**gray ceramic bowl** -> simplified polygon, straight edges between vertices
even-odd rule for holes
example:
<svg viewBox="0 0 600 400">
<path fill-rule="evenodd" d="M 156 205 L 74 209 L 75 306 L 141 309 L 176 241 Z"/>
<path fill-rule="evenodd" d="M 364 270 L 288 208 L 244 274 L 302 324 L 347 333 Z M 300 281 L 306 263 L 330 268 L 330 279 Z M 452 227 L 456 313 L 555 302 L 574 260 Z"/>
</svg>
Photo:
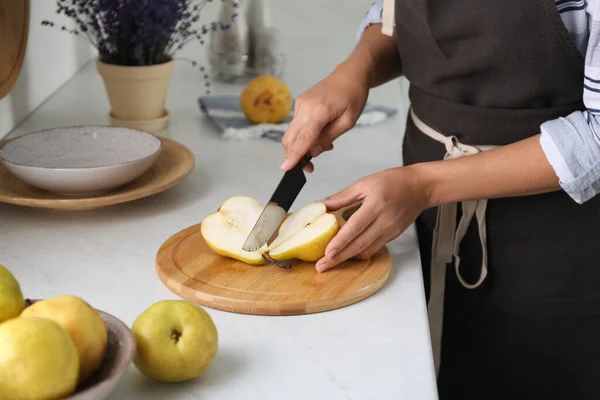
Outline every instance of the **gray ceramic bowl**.
<svg viewBox="0 0 600 400">
<path fill-rule="evenodd" d="M 81 384 L 72 395 L 61 400 L 102 400 L 107 398 L 112 391 L 135 357 L 136 349 L 136 345 L 134 336 L 130 329 L 121 321 L 115 317 L 100 310 L 96 310 L 100 315 L 107 329 L 107 346 L 105 358 L 99 370 L 89 379 Z M 26 304 L 31 304 L 38 300 L 28 300 Z"/>
<path fill-rule="evenodd" d="M 117 188 L 139 177 L 151 167 L 158 157 L 162 148 L 162 143 L 159 138 L 149 133 L 128 128 L 105 126 L 74 126 L 32 132 L 11 140 L 0 148 L 0 160 L 12 174 L 33 186 L 47 191 L 70 196 L 86 196 L 100 194 Z"/>
</svg>

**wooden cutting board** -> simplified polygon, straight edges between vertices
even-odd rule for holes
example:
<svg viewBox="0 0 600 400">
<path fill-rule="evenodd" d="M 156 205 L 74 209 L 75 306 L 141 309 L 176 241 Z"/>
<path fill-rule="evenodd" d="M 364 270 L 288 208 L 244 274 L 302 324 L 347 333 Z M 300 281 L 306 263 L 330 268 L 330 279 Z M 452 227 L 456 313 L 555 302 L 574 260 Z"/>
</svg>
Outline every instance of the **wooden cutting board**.
<svg viewBox="0 0 600 400">
<path fill-rule="evenodd" d="M 30 0 L 0 0 L 0 98 L 4 97 L 10 92 L 20 73 L 25 55 L 27 45 L 29 26 L 29 20 Z"/>
<path fill-rule="evenodd" d="M 156 259 L 156 267 L 159 278 L 172 291 L 183 298 L 200 305 L 216 309 L 237 313 L 263 315 L 293 315 L 314 313 L 340 308 L 361 301 L 378 291 L 388 279 L 391 268 L 391 258 L 389 252 L 385 247 L 367 261 L 351 260 L 323 273 L 316 272 L 314 263 L 294 262 L 291 269 L 283 269 L 270 263 L 260 266 L 253 266 L 218 255 L 207 246 L 200 232 L 200 224 L 186 228 L 169 238 L 159 249 Z"/>
</svg>

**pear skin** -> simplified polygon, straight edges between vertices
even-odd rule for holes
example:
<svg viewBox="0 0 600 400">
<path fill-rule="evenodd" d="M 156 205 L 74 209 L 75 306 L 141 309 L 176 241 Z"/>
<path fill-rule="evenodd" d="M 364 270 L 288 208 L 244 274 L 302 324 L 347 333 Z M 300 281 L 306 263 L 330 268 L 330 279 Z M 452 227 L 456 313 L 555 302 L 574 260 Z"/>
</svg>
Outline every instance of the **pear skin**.
<svg viewBox="0 0 600 400">
<path fill-rule="evenodd" d="M 19 316 L 25 307 L 25 302 L 18 282 L 9 270 L 0 265 L 0 323 L 15 317 Z"/>
<path fill-rule="evenodd" d="M 131 329 L 135 337 L 137 349 L 134 365 L 144 375 L 151 379 L 161 382 L 182 382 L 196 378 L 203 374 L 213 361 L 218 350 L 218 331 L 210 315 L 201 307 L 183 300 L 163 300 L 153 304 L 140 314 L 134 322 Z"/>
<path fill-rule="evenodd" d="M 21 316 L 7 321 L 0 324 L 0 391 L 0 399 L 44 399 L 53 400 L 65 398 L 75 391 L 78 378 L 79 363 L 77 350 L 70 336 L 56 323 L 47 319 L 35 318 L 25 318 Z"/>
<path fill-rule="evenodd" d="M 278 243 L 276 247 L 269 249 L 268 253 L 271 258 L 277 261 L 296 259 L 308 262 L 315 262 L 324 256 L 325 250 L 327 246 L 341 228 L 335 215 L 327 213 L 320 216 L 288 237 L 284 242 Z"/>
<path fill-rule="evenodd" d="M 276 77 L 267 75 L 262 75 L 255 78 L 244 87 L 240 96 L 240 105 L 247 119 L 253 123 L 277 123 L 282 121 L 290 114 L 293 103 L 291 91 L 285 83 Z"/>
<path fill-rule="evenodd" d="M 234 259 L 245 263 L 251 265 L 259 266 L 264 264 L 266 261 L 261 252 L 258 251 L 250 253 L 249 252 L 237 253 L 232 251 L 228 251 L 221 248 L 217 247 L 205 239 L 207 246 L 216 253 L 222 256 Z M 248 257 L 244 256 L 246 253 Z"/>
<path fill-rule="evenodd" d="M 98 370 L 104 360 L 107 344 L 107 332 L 105 324 L 97 312 L 79 297 L 68 295 L 62 295 L 50 299 L 39 301 L 26 308 L 22 313 L 20 317 L 33 317 L 49 319 L 55 322 L 69 334 L 75 345 L 79 355 L 80 369 L 78 383 L 83 382 L 90 378 L 92 374 Z"/>
</svg>

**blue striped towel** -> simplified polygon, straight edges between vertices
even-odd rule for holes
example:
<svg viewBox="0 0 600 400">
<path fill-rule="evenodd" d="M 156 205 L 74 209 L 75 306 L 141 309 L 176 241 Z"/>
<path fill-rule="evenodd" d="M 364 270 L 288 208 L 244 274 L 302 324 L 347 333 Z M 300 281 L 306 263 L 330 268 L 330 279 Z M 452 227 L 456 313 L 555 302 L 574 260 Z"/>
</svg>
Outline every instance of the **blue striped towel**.
<svg viewBox="0 0 600 400">
<path fill-rule="evenodd" d="M 247 120 L 241 108 L 240 103 L 239 96 L 227 95 L 211 95 L 209 96 L 203 96 L 198 99 L 199 107 L 215 124 L 219 129 L 224 139 L 235 140 L 242 140 L 262 138 L 266 138 L 277 141 L 280 141 L 287 128 L 287 127 L 293 116 L 293 111 L 283 122 L 276 124 L 254 124 Z M 397 110 L 393 108 L 368 103 L 365 107 L 357 122 L 356 126 L 361 126 L 370 125 L 381 122 L 396 114 Z"/>
</svg>

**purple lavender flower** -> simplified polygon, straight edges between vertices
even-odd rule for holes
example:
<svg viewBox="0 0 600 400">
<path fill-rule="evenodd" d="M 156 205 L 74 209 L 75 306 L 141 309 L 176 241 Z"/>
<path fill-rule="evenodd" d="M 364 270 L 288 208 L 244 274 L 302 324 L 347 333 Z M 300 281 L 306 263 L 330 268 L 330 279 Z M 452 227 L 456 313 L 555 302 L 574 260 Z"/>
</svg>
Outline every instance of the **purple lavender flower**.
<svg viewBox="0 0 600 400">
<path fill-rule="evenodd" d="M 173 57 L 174 53 L 192 40 L 197 40 L 204 44 L 204 37 L 210 30 L 207 25 L 198 25 L 200 18 L 200 12 L 205 4 L 212 0 L 57 0 L 57 13 L 72 19 L 77 27 L 73 30 L 63 29 L 75 34 L 84 34 L 98 51 L 100 60 L 109 64 L 138 66 L 160 64 L 170 61 Z M 213 30 L 219 29 L 227 30 L 231 24 L 217 24 L 213 22 L 211 26 Z M 55 26 L 52 21 L 42 21 L 43 26 Z M 237 9 L 237 0 L 233 6 Z"/>
</svg>

